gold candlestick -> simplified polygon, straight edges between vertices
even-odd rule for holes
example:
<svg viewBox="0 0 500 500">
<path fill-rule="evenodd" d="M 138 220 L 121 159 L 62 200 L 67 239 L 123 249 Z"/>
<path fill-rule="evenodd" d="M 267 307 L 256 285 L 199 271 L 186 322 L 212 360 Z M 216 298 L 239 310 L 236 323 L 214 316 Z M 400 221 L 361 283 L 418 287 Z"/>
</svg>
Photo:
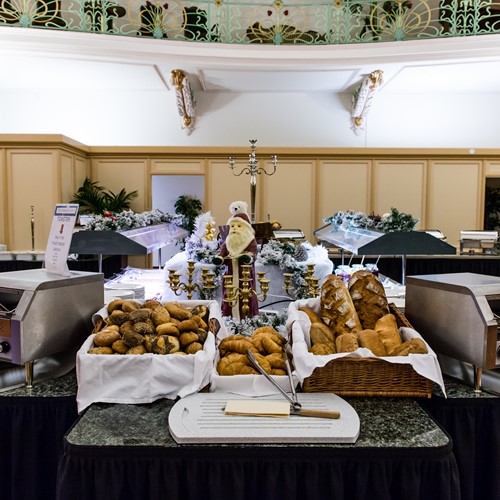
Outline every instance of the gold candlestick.
<svg viewBox="0 0 500 500">
<path fill-rule="evenodd" d="M 257 279 L 260 288 L 260 292 L 258 292 L 251 286 L 253 280 L 250 275 L 251 265 L 242 265 L 241 280 L 242 286 L 235 286 L 232 275 L 227 275 L 223 277 L 224 283 L 224 287 L 226 291 L 226 295 L 223 300 L 233 307 L 241 302 L 241 310 L 243 318 L 247 317 L 250 310 L 249 303 L 252 296 L 255 295 L 259 302 L 266 300 L 269 287 L 270 280 L 265 278 L 265 272 L 257 272 Z"/>
<path fill-rule="evenodd" d="M 289 296 L 295 298 L 300 295 L 304 298 L 314 298 L 318 296 L 320 288 L 319 285 L 319 278 L 314 275 L 314 264 L 307 264 L 307 270 L 304 277 L 305 283 L 306 284 L 295 290 L 291 284 L 291 282 L 293 275 L 292 273 L 283 273 L 284 281 L 283 288 Z"/>
<path fill-rule="evenodd" d="M 205 290 L 213 291 L 216 287 L 214 280 L 214 273 L 207 268 L 202 268 L 201 273 L 201 283 L 194 283 L 195 262 L 191 261 L 187 261 L 187 282 L 183 284 L 180 280 L 180 274 L 175 272 L 174 270 L 169 270 L 169 278 L 167 281 L 171 290 L 178 296 L 183 292 L 186 292 L 188 300 L 191 300 L 194 291 L 198 291 L 200 293 Z"/>
</svg>

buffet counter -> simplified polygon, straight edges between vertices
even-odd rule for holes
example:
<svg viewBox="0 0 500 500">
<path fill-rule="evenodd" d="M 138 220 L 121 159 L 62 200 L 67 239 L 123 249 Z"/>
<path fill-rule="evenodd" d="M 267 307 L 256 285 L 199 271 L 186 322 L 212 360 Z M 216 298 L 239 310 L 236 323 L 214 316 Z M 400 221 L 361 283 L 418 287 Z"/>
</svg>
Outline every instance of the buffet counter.
<svg viewBox="0 0 500 500">
<path fill-rule="evenodd" d="M 360 416 L 361 434 L 354 445 L 177 445 L 169 434 L 166 417 L 174 402 L 165 399 L 143 406 L 93 404 L 66 436 L 58 474 L 58 499 L 135 499 L 180 498 L 189 500 L 230 498 L 235 499 L 296 499 L 333 497 L 339 499 L 393 498 L 418 499 L 430 498 L 456 500 L 460 494 L 459 474 L 450 439 L 419 406 L 415 401 L 403 399 L 359 399 L 350 401 Z"/>
<path fill-rule="evenodd" d="M 166 399 L 143 405 L 94 404 L 79 417 L 76 411 L 76 378 L 73 371 L 64 376 L 35 385 L 31 391 L 23 388 L 0 393 L 0 465 L 2 472 L 2 498 L 6 500 L 56 499 L 61 500 L 172 498 L 297 499 L 314 498 L 327 494 L 336 498 L 433 499 L 467 500 L 500 497 L 500 481 L 496 472 L 500 467 L 500 435 L 497 424 L 500 420 L 500 398 L 484 392 L 476 395 L 471 388 L 446 378 L 447 399 L 441 396 L 438 388 L 431 399 L 346 398 L 360 415 L 361 431 L 356 444 L 300 445 L 176 445 L 168 431 L 168 413 L 174 402 Z"/>
</svg>

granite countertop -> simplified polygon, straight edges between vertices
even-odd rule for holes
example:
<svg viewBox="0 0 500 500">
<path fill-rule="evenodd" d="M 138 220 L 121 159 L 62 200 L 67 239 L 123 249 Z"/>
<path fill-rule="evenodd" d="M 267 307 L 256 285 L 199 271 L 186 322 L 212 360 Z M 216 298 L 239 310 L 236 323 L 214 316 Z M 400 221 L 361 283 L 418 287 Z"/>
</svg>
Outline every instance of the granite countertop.
<svg viewBox="0 0 500 500">
<path fill-rule="evenodd" d="M 177 445 L 171 436 L 168 427 L 168 413 L 175 401 L 163 399 L 147 405 L 127 405 L 98 403 L 90 406 L 67 436 L 68 443 L 77 446 L 136 446 L 163 447 L 192 446 L 190 445 Z M 391 447 L 439 447 L 448 445 L 449 441 L 447 436 L 419 406 L 414 400 L 402 398 L 345 398 L 359 414 L 361 427 L 360 435 L 355 444 L 312 444 L 299 446 L 330 447 L 374 447 L 378 448 Z M 286 444 L 273 444 L 267 446 L 290 446 Z M 223 446 L 210 443 L 209 446 Z M 230 446 L 248 446 L 232 444 Z"/>
</svg>

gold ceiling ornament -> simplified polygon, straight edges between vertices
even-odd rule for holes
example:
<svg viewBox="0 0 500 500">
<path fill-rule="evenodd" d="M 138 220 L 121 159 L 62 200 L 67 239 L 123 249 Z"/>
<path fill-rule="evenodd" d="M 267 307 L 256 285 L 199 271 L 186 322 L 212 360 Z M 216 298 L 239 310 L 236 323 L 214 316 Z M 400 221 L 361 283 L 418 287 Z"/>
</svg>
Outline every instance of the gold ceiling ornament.
<svg viewBox="0 0 500 500">
<path fill-rule="evenodd" d="M 364 128 L 366 122 L 366 118 L 375 93 L 382 82 L 383 70 L 376 70 L 364 77 L 359 87 L 357 88 L 352 97 L 351 120 L 351 127 L 356 135 L 359 135 Z"/>
<path fill-rule="evenodd" d="M 176 69 L 171 71 L 172 83 L 175 88 L 178 113 L 182 121 L 182 127 L 186 132 L 189 135 L 194 128 L 195 120 L 195 103 L 193 94 L 189 80 L 183 71 L 178 69 Z"/>
</svg>

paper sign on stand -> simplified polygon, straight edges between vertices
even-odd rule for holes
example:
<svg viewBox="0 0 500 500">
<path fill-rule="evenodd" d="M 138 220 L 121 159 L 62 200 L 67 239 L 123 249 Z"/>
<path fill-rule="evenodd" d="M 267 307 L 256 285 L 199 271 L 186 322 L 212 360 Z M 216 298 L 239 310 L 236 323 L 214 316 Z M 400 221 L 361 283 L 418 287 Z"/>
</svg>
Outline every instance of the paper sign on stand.
<svg viewBox="0 0 500 500">
<path fill-rule="evenodd" d="M 70 274 L 67 264 L 67 260 L 79 206 L 78 204 L 57 204 L 55 210 L 47 245 L 45 253 L 45 270 L 49 273 L 65 276 L 69 276 Z"/>
</svg>

